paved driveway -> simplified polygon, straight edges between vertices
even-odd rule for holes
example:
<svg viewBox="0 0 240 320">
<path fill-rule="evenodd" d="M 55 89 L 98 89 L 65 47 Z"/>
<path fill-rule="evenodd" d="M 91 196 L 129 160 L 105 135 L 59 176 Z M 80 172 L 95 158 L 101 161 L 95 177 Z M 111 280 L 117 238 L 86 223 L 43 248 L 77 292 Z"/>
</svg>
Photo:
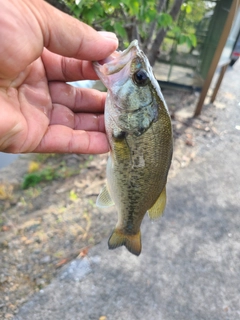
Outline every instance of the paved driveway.
<svg viewBox="0 0 240 320">
<path fill-rule="evenodd" d="M 225 97 L 226 108 L 219 111 L 219 118 L 216 122 L 219 135 L 207 145 L 203 145 L 197 159 L 168 182 L 168 205 L 163 218 L 153 223 L 146 217 L 143 223 L 142 232 L 143 251 L 139 258 L 129 254 L 125 248 L 120 248 L 110 252 L 107 248 L 107 239 L 92 249 L 87 258 L 73 261 L 63 269 L 56 279 L 21 308 L 14 320 L 35 320 L 39 319 L 50 320 L 80 319 L 89 320 L 135 320 L 139 319 L 164 320 L 233 320 L 240 319 L 240 130 L 240 64 L 236 63 L 233 70 L 228 70 L 221 89 L 221 95 Z"/>
</svg>

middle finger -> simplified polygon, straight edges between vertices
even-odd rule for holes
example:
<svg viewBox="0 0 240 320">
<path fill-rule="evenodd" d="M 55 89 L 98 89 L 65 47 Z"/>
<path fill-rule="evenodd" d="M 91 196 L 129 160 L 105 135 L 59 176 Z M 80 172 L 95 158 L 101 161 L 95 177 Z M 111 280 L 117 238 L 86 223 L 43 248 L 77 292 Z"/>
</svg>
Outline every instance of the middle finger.
<svg viewBox="0 0 240 320">
<path fill-rule="evenodd" d="M 68 107 L 58 104 L 53 104 L 50 121 L 50 125 L 63 125 L 67 127 L 69 127 L 75 130 L 96 131 L 101 132 L 105 132 L 104 118 L 103 114 L 83 113 L 75 113 L 71 111 Z"/>
<path fill-rule="evenodd" d="M 62 82 L 49 82 L 49 88 L 52 101 L 53 104 L 60 104 L 66 106 L 74 112 L 88 112 L 103 113 L 104 109 L 105 101 L 106 97 L 106 93 L 93 89 L 81 88 L 77 88 Z"/>
</svg>

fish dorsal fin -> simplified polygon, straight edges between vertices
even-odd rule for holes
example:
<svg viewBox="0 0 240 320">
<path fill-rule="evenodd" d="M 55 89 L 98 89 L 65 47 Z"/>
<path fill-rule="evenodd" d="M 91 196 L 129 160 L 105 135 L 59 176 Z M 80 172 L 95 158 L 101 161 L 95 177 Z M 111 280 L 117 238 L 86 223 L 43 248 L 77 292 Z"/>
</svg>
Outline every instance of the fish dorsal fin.
<svg viewBox="0 0 240 320">
<path fill-rule="evenodd" d="M 166 202 L 166 186 L 165 186 L 158 198 L 157 200 L 152 207 L 148 210 L 148 214 L 151 220 L 152 219 L 156 219 L 160 217 L 162 215 L 165 208 Z"/>
<path fill-rule="evenodd" d="M 106 185 L 105 185 L 100 192 L 96 201 L 96 205 L 99 207 L 109 207 L 115 204 L 114 203 L 112 200 Z"/>
</svg>

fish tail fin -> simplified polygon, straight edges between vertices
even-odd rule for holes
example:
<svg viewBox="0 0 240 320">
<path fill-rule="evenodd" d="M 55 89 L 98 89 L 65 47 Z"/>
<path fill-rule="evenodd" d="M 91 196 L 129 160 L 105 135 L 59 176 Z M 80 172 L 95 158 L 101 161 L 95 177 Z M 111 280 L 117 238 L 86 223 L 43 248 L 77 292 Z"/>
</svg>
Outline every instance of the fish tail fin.
<svg viewBox="0 0 240 320">
<path fill-rule="evenodd" d="M 114 249 L 123 245 L 133 254 L 139 256 L 141 252 L 141 234 L 139 229 L 139 232 L 137 234 L 133 234 L 133 235 L 126 234 L 121 230 L 116 228 L 112 233 L 108 241 L 108 245 L 109 249 Z"/>
</svg>

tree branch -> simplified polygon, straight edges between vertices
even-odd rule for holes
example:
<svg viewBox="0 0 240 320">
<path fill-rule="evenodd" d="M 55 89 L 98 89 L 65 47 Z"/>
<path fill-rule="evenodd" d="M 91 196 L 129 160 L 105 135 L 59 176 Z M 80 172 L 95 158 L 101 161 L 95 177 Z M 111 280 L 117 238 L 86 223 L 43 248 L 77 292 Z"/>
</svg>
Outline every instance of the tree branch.
<svg viewBox="0 0 240 320">
<path fill-rule="evenodd" d="M 152 44 L 154 39 L 153 40 L 155 30 L 156 28 L 157 21 L 156 19 L 151 23 L 149 32 L 149 36 L 146 40 L 144 44 L 144 51 L 147 51 L 148 49 Z M 157 7 L 157 12 L 159 13 L 165 9 L 166 0 L 159 0 Z"/>
<path fill-rule="evenodd" d="M 168 28 L 164 29 L 160 29 L 152 45 L 148 50 L 147 54 L 150 64 L 153 66 L 156 60 L 159 48 L 167 32 Z M 184 0 L 175 0 L 174 4 L 173 5 L 169 14 L 171 15 L 173 20 L 176 20 L 182 4 Z"/>
</svg>

